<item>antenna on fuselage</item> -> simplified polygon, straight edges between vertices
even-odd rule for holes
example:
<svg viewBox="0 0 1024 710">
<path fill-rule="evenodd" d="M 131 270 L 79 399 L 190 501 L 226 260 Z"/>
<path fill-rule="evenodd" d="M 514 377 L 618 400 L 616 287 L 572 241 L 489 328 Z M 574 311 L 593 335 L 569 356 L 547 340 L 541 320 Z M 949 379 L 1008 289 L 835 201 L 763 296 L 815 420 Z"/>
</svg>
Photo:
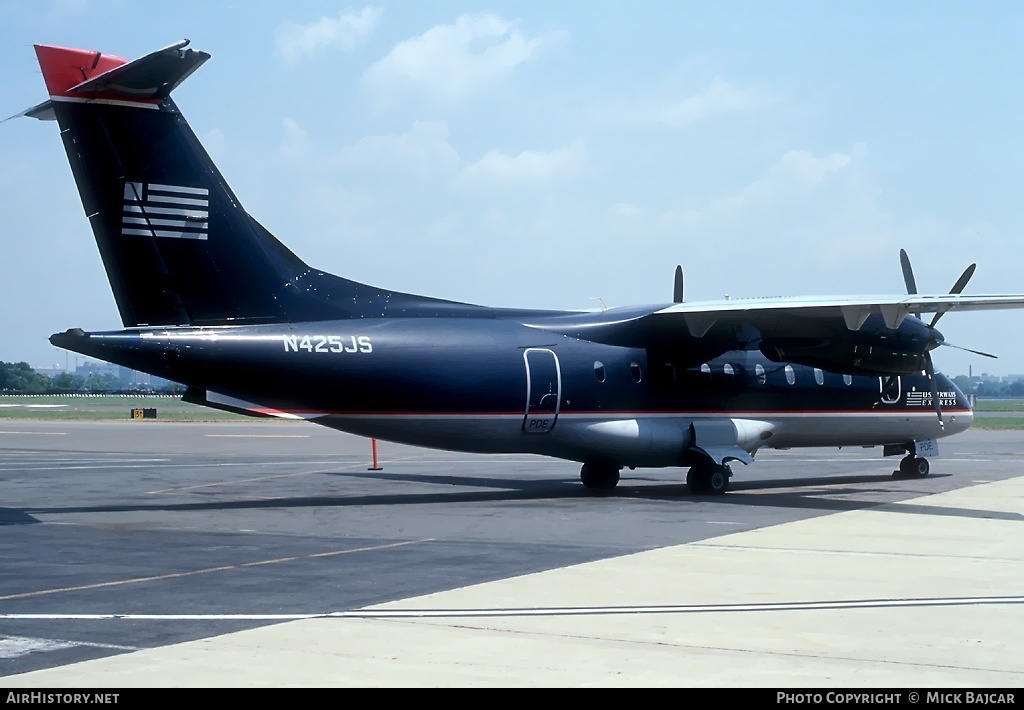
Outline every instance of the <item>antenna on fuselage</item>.
<svg viewBox="0 0 1024 710">
<path fill-rule="evenodd" d="M 677 265 L 674 277 L 674 282 L 673 303 L 683 303 L 684 299 L 684 284 L 683 271 L 681 265 Z"/>
</svg>

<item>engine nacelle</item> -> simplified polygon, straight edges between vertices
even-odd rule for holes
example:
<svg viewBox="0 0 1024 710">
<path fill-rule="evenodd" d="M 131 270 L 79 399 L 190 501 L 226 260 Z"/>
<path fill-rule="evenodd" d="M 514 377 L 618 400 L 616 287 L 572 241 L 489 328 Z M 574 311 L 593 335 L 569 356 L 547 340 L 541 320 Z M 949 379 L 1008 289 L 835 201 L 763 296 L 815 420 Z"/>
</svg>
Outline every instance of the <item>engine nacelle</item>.
<svg viewBox="0 0 1024 710">
<path fill-rule="evenodd" d="M 817 367 L 829 371 L 844 374 L 886 375 L 893 374 L 914 374 L 924 369 L 924 352 L 912 352 L 882 344 L 874 345 L 831 340 L 819 341 L 812 345 L 804 341 L 770 340 L 761 343 L 760 350 L 769 360 Z"/>
<path fill-rule="evenodd" d="M 767 335 L 760 343 L 760 351 L 772 361 L 807 365 L 842 374 L 888 375 L 917 373 L 924 369 L 925 354 L 942 342 L 942 334 L 916 317 L 907 317 L 895 328 L 889 327 L 882 316 L 876 314 L 869 317 L 855 330 L 839 329 L 833 335 L 822 337 L 799 337 L 798 333 L 778 333 Z"/>
</svg>

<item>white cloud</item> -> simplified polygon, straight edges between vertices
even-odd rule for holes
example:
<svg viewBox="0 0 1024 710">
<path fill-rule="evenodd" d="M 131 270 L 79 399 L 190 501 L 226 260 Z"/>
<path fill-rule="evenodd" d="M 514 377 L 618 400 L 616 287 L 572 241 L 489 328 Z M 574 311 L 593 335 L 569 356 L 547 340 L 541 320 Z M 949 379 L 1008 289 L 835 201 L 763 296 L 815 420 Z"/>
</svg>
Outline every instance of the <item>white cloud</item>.
<svg viewBox="0 0 1024 710">
<path fill-rule="evenodd" d="M 871 179 L 865 144 L 859 143 L 847 152 L 836 152 L 818 156 L 804 149 L 785 152 L 761 175 L 732 194 L 696 204 L 686 204 L 660 214 L 652 231 L 660 235 L 686 235 L 690 263 L 713 264 L 733 248 L 744 255 L 734 259 L 727 276 L 719 279 L 735 295 L 791 295 L 790 287 L 806 293 L 832 293 L 836 288 L 836 275 L 859 273 L 861 291 L 890 291 L 893 284 L 886 268 L 894 263 L 893 255 L 911 226 L 897 223 L 879 200 L 879 189 Z M 707 275 L 697 273 L 694 283 L 711 282 Z M 774 277 L 752 292 L 750 284 L 766 282 L 769 274 Z M 799 273 L 789 271 L 799 264 Z"/>
<path fill-rule="evenodd" d="M 280 148 L 280 154 L 286 161 L 296 161 L 306 159 L 310 153 L 310 141 L 308 132 L 301 128 L 292 117 L 285 117 L 282 121 L 284 132 Z"/>
<path fill-rule="evenodd" d="M 213 128 L 205 133 L 201 140 L 203 146 L 214 161 L 218 161 L 224 159 L 227 154 L 227 147 L 226 138 L 223 132 L 218 128 Z"/>
<path fill-rule="evenodd" d="M 51 20 L 67 20 L 69 15 L 75 15 L 85 11 L 88 4 L 87 0 L 55 0 L 47 14 L 47 18 Z"/>
<path fill-rule="evenodd" d="M 346 51 L 352 50 L 357 44 L 374 30 L 382 12 L 381 8 L 374 6 L 365 6 L 357 13 L 350 9 L 340 12 L 336 17 L 325 16 L 314 22 L 308 24 L 286 23 L 279 28 L 277 38 L 277 51 L 289 65 L 294 66 L 304 59 L 312 56 L 327 46 L 336 44 Z"/>
<path fill-rule="evenodd" d="M 448 142 L 447 124 L 440 120 L 415 122 L 407 133 L 362 137 L 338 156 L 339 165 L 345 168 L 377 172 L 396 179 L 400 176 L 426 178 L 447 176 L 456 172 L 460 161 L 458 154 Z"/>
<path fill-rule="evenodd" d="M 614 217 L 621 218 L 633 218 L 642 216 L 644 212 L 643 208 L 635 204 L 619 202 L 611 206 L 610 212 Z"/>
<path fill-rule="evenodd" d="M 576 139 L 567 146 L 546 152 L 533 150 L 522 151 L 518 155 L 512 156 L 496 151 L 489 151 L 478 161 L 464 167 L 459 176 L 460 182 L 466 185 L 473 185 L 483 182 L 515 182 L 526 183 L 543 182 L 561 177 L 578 174 L 583 171 L 586 163 L 586 150 L 582 139 Z"/>
<path fill-rule="evenodd" d="M 508 75 L 521 63 L 534 59 L 542 49 L 565 40 L 567 32 L 546 32 L 528 38 L 513 23 L 493 14 L 462 15 L 452 24 L 434 26 L 419 36 L 399 43 L 382 59 L 367 70 L 365 77 L 368 82 L 385 88 L 395 83 L 411 85 L 433 96 L 448 100 L 458 100 L 478 88 Z"/>
<path fill-rule="evenodd" d="M 862 143 L 856 145 L 850 154 L 834 153 L 822 158 L 816 158 L 810 153 L 804 150 L 795 150 L 785 153 L 776 164 L 772 166 L 766 175 L 750 184 L 740 194 L 715 202 L 714 206 L 720 208 L 733 208 L 750 203 L 768 203 L 784 195 L 791 196 L 806 193 L 807 189 L 820 184 L 830 176 L 844 169 L 855 159 L 862 159 L 866 153 L 866 147 Z"/>
<path fill-rule="evenodd" d="M 705 91 L 679 100 L 668 100 L 637 102 L 628 105 L 603 109 L 601 113 L 604 120 L 635 125 L 662 125 L 682 127 L 728 113 L 749 110 L 763 106 L 773 101 L 769 95 L 759 89 L 745 89 L 716 77 Z"/>
</svg>

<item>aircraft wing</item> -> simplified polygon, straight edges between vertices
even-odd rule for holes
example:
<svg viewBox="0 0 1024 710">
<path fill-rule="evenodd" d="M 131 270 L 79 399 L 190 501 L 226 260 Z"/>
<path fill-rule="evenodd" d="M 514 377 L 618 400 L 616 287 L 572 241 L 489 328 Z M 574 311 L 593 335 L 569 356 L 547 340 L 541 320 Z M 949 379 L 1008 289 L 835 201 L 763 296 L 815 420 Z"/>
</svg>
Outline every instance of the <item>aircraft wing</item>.
<svg viewBox="0 0 1024 710">
<path fill-rule="evenodd" d="M 939 314 L 954 311 L 995 310 L 1024 308 L 1024 295 L 901 295 L 886 296 L 846 296 L 790 297 L 713 301 L 674 304 L 655 312 L 654 317 L 679 317 L 692 337 L 701 337 L 717 324 L 747 323 L 761 331 L 797 329 L 809 336 L 833 332 L 837 324 L 843 323 L 849 331 L 859 331 L 870 315 L 879 315 L 889 329 L 897 329 L 908 315 Z"/>
<path fill-rule="evenodd" d="M 656 351 L 682 366 L 693 366 L 731 350 L 759 349 L 772 360 L 808 364 L 839 372 L 908 373 L 922 370 L 926 353 L 945 342 L 933 324 L 946 312 L 1024 308 L 1024 295 L 899 294 L 878 296 L 827 296 L 738 299 L 619 309 L 536 320 L 527 325 L 594 342 Z M 915 317 L 924 314 L 936 314 L 929 325 Z"/>
</svg>

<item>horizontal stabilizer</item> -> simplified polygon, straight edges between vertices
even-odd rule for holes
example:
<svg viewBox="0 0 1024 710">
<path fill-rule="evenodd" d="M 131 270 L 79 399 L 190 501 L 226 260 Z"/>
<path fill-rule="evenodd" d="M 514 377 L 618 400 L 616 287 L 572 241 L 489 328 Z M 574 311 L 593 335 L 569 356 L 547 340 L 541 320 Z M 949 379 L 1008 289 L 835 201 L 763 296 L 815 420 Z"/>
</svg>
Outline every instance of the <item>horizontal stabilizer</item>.
<svg viewBox="0 0 1024 710">
<path fill-rule="evenodd" d="M 131 100 L 162 100 L 212 56 L 205 52 L 187 49 L 188 39 L 175 44 L 157 51 L 78 84 L 68 91 L 78 93 L 88 92 L 109 97 L 119 97 Z"/>
<path fill-rule="evenodd" d="M 15 118 L 26 117 L 35 118 L 39 120 L 56 120 L 56 116 L 53 108 L 53 104 L 51 100 L 47 100 L 21 112 L 2 120 L 7 121 Z"/>
<path fill-rule="evenodd" d="M 132 61 L 111 55 L 103 55 L 98 52 L 40 45 L 36 45 L 36 51 L 50 97 L 56 100 L 78 99 L 91 100 L 101 99 L 120 100 L 158 104 L 210 57 L 208 53 L 187 49 L 188 40 L 184 40 Z"/>
</svg>

